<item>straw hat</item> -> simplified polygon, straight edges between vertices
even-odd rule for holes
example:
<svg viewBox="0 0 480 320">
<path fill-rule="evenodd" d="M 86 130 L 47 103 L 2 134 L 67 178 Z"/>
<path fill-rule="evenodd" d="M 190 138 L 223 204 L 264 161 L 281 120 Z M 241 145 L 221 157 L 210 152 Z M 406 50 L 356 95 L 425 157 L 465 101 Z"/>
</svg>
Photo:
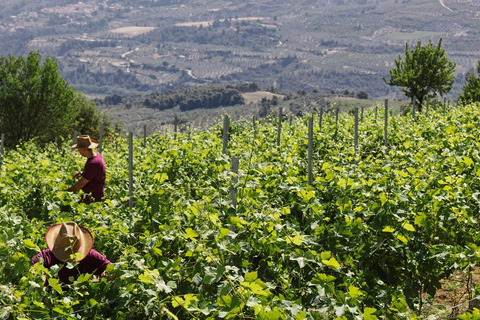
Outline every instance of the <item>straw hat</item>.
<svg viewBox="0 0 480 320">
<path fill-rule="evenodd" d="M 89 137 L 89 135 L 78 135 L 76 139 L 77 143 L 71 146 L 72 150 L 74 148 L 78 149 L 79 148 L 85 148 L 90 149 L 97 148 L 99 145 L 97 140 L 93 138 Z"/>
<path fill-rule="evenodd" d="M 65 222 L 67 223 L 56 224 L 52 226 L 47 230 L 45 238 L 48 247 L 58 259 L 64 262 L 68 261 L 72 261 L 71 256 L 73 254 L 78 254 L 82 255 L 75 260 L 80 261 L 88 255 L 93 246 L 93 237 L 89 230 L 80 226 L 73 222 Z"/>
</svg>

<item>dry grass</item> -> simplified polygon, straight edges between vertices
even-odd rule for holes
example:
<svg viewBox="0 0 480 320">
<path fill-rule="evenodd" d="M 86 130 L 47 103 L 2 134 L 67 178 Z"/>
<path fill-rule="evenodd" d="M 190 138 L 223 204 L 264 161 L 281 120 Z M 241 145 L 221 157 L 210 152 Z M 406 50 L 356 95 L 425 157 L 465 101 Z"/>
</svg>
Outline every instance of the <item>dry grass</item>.
<svg viewBox="0 0 480 320">
<path fill-rule="evenodd" d="M 251 92 L 243 93 L 242 96 L 244 97 L 246 104 L 258 102 L 262 100 L 262 98 L 272 99 L 274 95 L 275 97 L 276 95 L 279 99 L 283 99 L 284 96 L 279 94 L 275 94 L 270 92 L 264 91 L 259 91 L 255 92 Z"/>
<path fill-rule="evenodd" d="M 115 29 L 109 30 L 113 33 L 118 33 L 123 35 L 127 37 L 132 37 L 149 32 L 155 29 L 155 27 L 143 27 L 131 26 L 129 27 L 123 27 Z"/>
</svg>

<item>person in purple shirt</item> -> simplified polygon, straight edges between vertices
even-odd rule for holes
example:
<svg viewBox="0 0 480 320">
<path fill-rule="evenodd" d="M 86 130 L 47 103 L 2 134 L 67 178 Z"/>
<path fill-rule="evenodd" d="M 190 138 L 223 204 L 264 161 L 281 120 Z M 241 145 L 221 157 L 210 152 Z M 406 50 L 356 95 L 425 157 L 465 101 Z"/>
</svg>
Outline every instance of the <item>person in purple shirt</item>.
<svg viewBox="0 0 480 320">
<path fill-rule="evenodd" d="M 45 236 L 48 249 L 43 250 L 34 257 L 32 261 L 32 265 L 43 260 L 43 265 L 47 269 L 55 265 L 63 265 L 58 273 L 59 280 L 65 284 L 70 284 L 72 280 L 76 280 L 81 274 L 91 274 L 104 277 L 107 266 L 112 263 L 104 256 L 93 249 L 93 237 L 89 230 L 73 222 L 65 222 L 67 223 L 56 224 L 50 227 L 47 231 Z M 68 262 L 76 262 L 75 266 L 71 269 L 66 267 Z M 44 280 L 46 286 L 46 277 Z"/>
<path fill-rule="evenodd" d="M 71 148 L 77 149 L 82 156 L 88 158 L 82 172 L 75 173 L 73 176 L 74 179 L 81 178 L 73 185 L 66 190 L 68 191 L 75 192 L 81 190 L 85 193 L 82 197 L 83 203 L 87 203 L 103 201 L 105 196 L 104 188 L 106 176 L 106 170 L 103 158 L 101 154 L 93 151 L 93 149 L 98 147 L 98 143 L 95 139 L 91 138 L 87 135 L 79 135 L 77 138 L 77 143 L 71 146 Z"/>
</svg>

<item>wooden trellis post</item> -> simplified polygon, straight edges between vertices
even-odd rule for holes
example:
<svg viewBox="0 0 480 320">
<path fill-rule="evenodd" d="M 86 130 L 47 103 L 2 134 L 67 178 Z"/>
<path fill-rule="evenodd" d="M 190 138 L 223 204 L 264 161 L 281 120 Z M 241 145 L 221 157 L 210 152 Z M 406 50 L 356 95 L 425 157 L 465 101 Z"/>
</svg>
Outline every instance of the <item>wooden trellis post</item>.
<svg viewBox="0 0 480 320">
<path fill-rule="evenodd" d="M 133 209 L 133 132 L 130 131 L 129 134 L 129 207 Z"/>
<path fill-rule="evenodd" d="M 357 153 L 358 147 L 358 125 L 359 121 L 358 116 L 358 107 L 355 107 L 354 112 L 354 144 L 355 158 Z"/>
<path fill-rule="evenodd" d="M 338 121 L 339 111 L 339 107 L 336 107 L 335 112 L 335 137 L 337 136 L 338 130 Z"/>
<path fill-rule="evenodd" d="M 99 152 L 102 153 L 103 147 L 102 142 L 103 144 L 103 119 L 100 123 L 99 140 Z"/>
<path fill-rule="evenodd" d="M 320 107 L 319 123 L 319 128 L 321 131 L 322 126 L 323 114 L 323 106 Z"/>
<path fill-rule="evenodd" d="M 413 97 L 412 106 L 412 117 L 415 118 L 416 110 L 416 101 L 415 97 Z"/>
<path fill-rule="evenodd" d="M 145 124 L 143 129 L 144 133 L 144 141 L 143 146 L 146 147 L 147 131 L 147 127 Z"/>
<path fill-rule="evenodd" d="M 310 117 L 308 123 L 308 182 L 311 186 L 313 183 L 313 169 L 312 171 L 313 166 L 312 162 L 313 152 L 313 117 Z"/>
<path fill-rule="evenodd" d="M 236 157 L 232 157 L 232 171 L 234 174 L 232 179 L 232 183 L 233 187 L 230 193 L 230 198 L 231 202 L 235 207 L 236 205 L 236 195 L 237 191 L 236 186 L 235 186 L 238 181 L 238 173 L 239 159 Z"/>
<path fill-rule="evenodd" d="M 384 108 L 385 108 L 384 119 L 384 143 L 387 148 L 388 146 L 388 142 L 387 144 L 388 138 L 388 99 L 385 99 L 385 103 Z"/>
<path fill-rule="evenodd" d="M 225 154 L 227 153 L 228 149 L 228 145 L 229 133 L 228 135 L 229 129 L 229 118 L 228 116 L 224 116 L 223 136 L 223 146 L 222 153 Z"/>
<path fill-rule="evenodd" d="M 1 168 L 3 164 L 4 150 L 4 142 L 5 136 L 2 132 L 1 136 L 0 149 L 0 168 Z"/>
<path fill-rule="evenodd" d="M 281 108 L 280 107 L 279 112 L 278 130 L 277 133 L 277 149 L 279 149 L 280 148 L 281 136 L 282 123 L 283 113 L 282 115 L 283 109 Z"/>
<path fill-rule="evenodd" d="M 178 124 L 178 119 L 177 115 L 175 115 L 174 120 L 174 140 L 178 139 L 177 138 Z"/>
</svg>

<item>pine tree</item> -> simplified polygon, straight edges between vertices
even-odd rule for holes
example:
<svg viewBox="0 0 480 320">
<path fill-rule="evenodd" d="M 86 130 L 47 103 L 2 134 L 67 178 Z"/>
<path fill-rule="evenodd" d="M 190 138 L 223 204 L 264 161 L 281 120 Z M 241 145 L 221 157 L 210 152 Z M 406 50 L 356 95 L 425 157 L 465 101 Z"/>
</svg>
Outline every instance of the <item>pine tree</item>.
<svg viewBox="0 0 480 320">
<path fill-rule="evenodd" d="M 478 77 L 473 73 L 468 72 L 466 76 L 465 82 L 462 88 L 463 94 L 459 96 L 459 101 L 464 104 L 474 102 L 480 102 L 480 59 L 477 66 L 477 71 Z"/>
</svg>

